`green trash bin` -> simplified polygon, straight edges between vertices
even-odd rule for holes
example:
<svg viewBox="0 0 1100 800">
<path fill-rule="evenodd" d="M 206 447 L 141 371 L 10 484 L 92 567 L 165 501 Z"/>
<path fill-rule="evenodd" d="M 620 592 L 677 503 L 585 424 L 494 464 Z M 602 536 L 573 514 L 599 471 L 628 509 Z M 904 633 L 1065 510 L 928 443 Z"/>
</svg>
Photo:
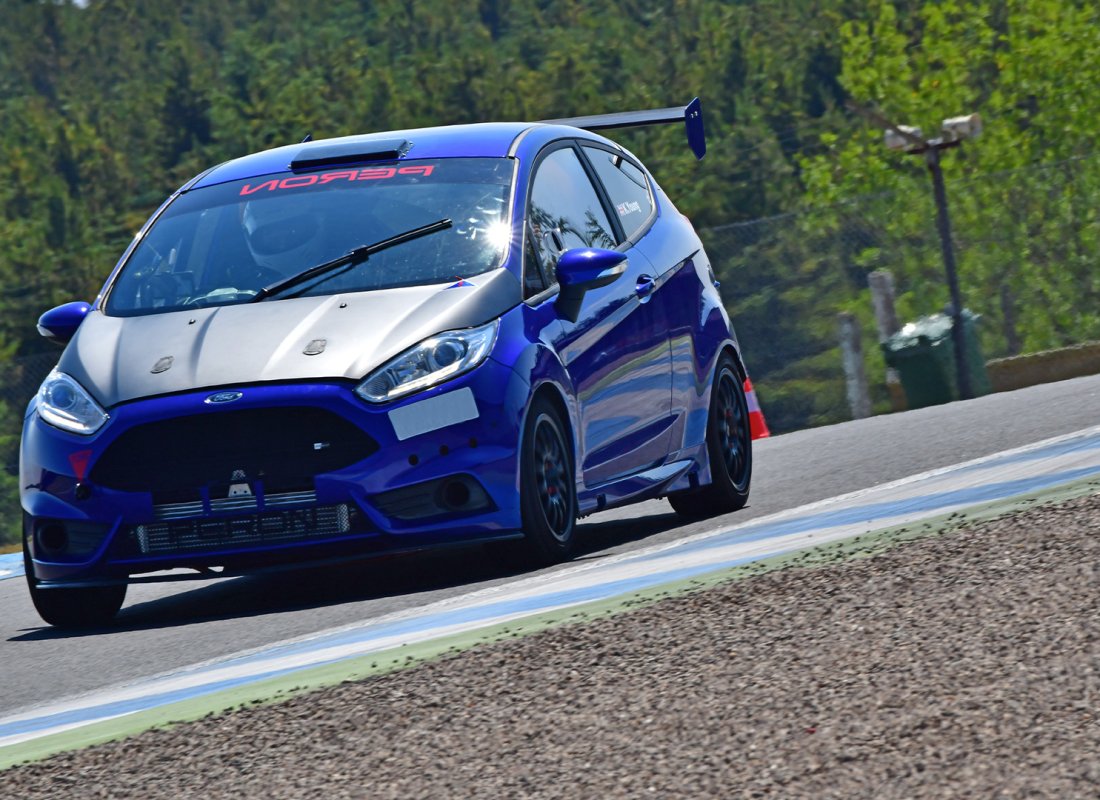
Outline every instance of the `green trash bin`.
<svg viewBox="0 0 1100 800">
<path fill-rule="evenodd" d="M 881 345 L 887 365 L 898 372 L 906 397 L 909 408 L 914 409 L 948 402 L 958 398 L 951 317 L 944 314 L 933 314 L 907 324 Z M 976 396 L 988 394 L 991 390 L 976 332 L 976 324 L 980 317 L 964 309 L 963 314 L 964 339 L 972 394 Z"/>
</svg>

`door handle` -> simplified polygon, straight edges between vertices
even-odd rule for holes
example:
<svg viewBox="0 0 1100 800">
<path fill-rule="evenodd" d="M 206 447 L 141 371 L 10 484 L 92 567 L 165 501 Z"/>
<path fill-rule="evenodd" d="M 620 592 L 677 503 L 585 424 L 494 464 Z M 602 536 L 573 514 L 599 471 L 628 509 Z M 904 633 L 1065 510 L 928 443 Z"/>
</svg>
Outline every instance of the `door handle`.
<svg viewBox="0 0 1100 800">
<path fill-rule="evenodd" d="M 635 292 L 638 297 L 647 297 L 653 292 L 656 287 L 656 282 L 651 276 L 645 275 L 641 275 L 636 282 Z"/>
</svg>

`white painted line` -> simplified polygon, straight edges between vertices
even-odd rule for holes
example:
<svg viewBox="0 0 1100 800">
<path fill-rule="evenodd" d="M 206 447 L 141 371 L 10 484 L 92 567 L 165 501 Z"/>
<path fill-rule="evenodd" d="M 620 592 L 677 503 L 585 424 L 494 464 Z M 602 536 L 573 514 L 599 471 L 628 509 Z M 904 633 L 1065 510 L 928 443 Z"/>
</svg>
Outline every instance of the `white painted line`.
<svg viewBox="0 0 1100 800">
<path fill-rule="evenodd" d="M 806 516 L 810 513 L 848 504 L 853 500 L 865 498 L 874 491 L 895 496 L 894 490 L 910 486 L 923 480 L 942 477 L 954 471 L 979 465 L 990 465 L 999 458 L 1038 450 L 1046 446 L 1092 435 L 1100 435 L 1100 426 L 1080 432 L 948 467 L 932 470 L 902 479 L 747 521 L 731 527 L 719 527 L 684 538 L 596 560 L 572 565 L 550 572 L 436 601 L 426 606 L 386 614 L 369 622 L 357 622 L 320 631 L 241 653 L 228 658 L 245 659 L 279 648 L 291 647 L 363 629 L 365 625 L 379 625 L 400 622 L 458 608 L 473 608 L 499 602 L 511 597 L 529 597 L 538 594 L 540 589 L 564 586 L 585 585 L 584 576 L 593 571 L 607 572 L 623 562 L 644 561 L 691 544 L 711 540 L 720 535 L 729 535 L 750 529 L 769 527 L 775 523 Z M 881 516 L 868 518 L 863 525 L 873 524 L 872 530 L 892 526 L 891 519 L 907 520 L 932 515 L 927 513 L 907 516 Z M 966 506 L 954 505 L 936 509 L 934 515 L 950 512 Z M 190 667 L 195 670 L 216 663 L 225 663 L 226 657 Z M 967 478 L 966 485 L 981 485 L 981 478 L 976 474 Z M 1056 466 L 1067 466 L 1060 459 Z M 819 536 L 811 545 L 822 541 Z M 1028 473 L 1036 471 L 1029 466 Z"/>
<path fill-rule="evenodd" d="M 0 719 L 0 747 L 172 702 L 202 696 L 221 689 L 325 663 L 482 628 L 710 572 L 735 563 L 742 563 L 956 511 L 993 499 L 1014 496 L 1100 473 L 1100 431 L 1098 427 L 918 475 L 727 527 L 717 527 L 697 535 L 438 601 L 426 606 L 320 632 L 170 672 L 152 678 L 31 709 Z"/>
<path fill-rule="evenodd" d="M 18 577 L 23 575 L 23 571 L 22 552 L 16 553 L 0 554 L 0 581 L 13 578 Z"/>
</svg>

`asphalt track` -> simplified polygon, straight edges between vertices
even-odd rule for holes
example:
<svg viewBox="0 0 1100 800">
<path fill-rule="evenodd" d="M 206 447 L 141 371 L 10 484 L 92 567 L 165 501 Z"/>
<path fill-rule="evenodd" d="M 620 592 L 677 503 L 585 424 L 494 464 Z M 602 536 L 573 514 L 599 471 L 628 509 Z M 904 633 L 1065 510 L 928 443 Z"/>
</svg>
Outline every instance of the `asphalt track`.
<svg viewBox="0 0 1100 800">
<path fill-rule="evenodd" d="M 261 578 L 237 578 L 202 584 L 174 584 L 134 587 L 114 629 L 79 635 L 56 633 L 37 619 L 20 579 L 0 580 L 0 661 L 9 680 L 0 699 L 0 713 L 172 670 L 180 667 L 504 583 L 515 577 L 487 561 L 480 549 L 390 560 L 329 570 Z M 972 401 L 800 432 L 757 443 L 752 506 L 723 520 L 683 525 L 664 502 L 652 502 L 594 516 L 584 523 L 585 547 L 580 559 L 596 559 L 679 538 L 719 525 L 736 523 L 1095 425 L 1100 421 L 1100 376 L 980 398 Z"/>
</svg>

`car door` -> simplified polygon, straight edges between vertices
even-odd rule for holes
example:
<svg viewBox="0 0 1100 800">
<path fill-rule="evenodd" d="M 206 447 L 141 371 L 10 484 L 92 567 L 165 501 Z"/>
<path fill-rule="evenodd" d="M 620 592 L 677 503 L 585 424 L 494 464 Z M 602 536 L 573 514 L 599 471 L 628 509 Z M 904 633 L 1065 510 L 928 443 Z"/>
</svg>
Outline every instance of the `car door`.
<svg viewBox="0 0 1100 800">
<path fill-rule="evenodd" d="M 580 450 L 578 468 L 587 488 L 661 464 L 667 454 L 671 414 L 671 369 L 666 320 L 659 304 L 652 303 L 653 270 L 648 259 L 625 238 L 621 225 L 609 215 L 610 204 L 587 161 L 575 145 L 566 143 L 543 151 L 534 172 L 528 206 L 529 236 L 533 246 L 531 255 L 549 278 L 559 255 L 570 248 L 591 247 L 622 250 L 627 255 L 626 273 L 610 284 L 586 293 L 575 321 L 562 316 L 560 334 L 553 342 L 573 383 L 578 403 Z"/>
<path fill-rule="evenodd" d="M 635 225 L 643 215 L 634 210 L 652 208 L 652 216 L 630 237 L 653 265 L 655 281 L 652 302 L 663 307 L 670 344 L 672 379 L 672 412 L 675 419 L 670 447 L 675 451 L 682 446 L 691 447 L 705 438 L 708 380 L 702 372 L 705 364 L 712 363 L 716 346 L 729 335 L 727 317 L 712 286 L 714 278 L 701 243 L 689 221 L 670 205 L 659 221 L 654 192 L 658 191 L 641 167 L 624 157 L 585 149 L 616 207 L 628 213 L 621 217 L 624 225 Z"/>
</svg>

